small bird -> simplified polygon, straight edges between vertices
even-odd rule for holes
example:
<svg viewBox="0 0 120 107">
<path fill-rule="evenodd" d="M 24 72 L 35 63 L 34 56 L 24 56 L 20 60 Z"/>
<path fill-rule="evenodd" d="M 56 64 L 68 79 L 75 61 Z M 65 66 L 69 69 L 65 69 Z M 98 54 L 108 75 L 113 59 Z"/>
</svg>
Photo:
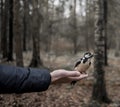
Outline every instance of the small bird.
<svg viewBox="0 0 120 107">
<path fill-rule="evenodd" d="M 90 67 L 91 63 L 91 59 L 93 56 L 94 55 L 89 52 L 86 52 L 83 56 L 83 57 L 78 60 L 75 65 L 74 69 L 78 71 L 82 74 L 86 74 L 86 70 Z M 77 81 L 73 81 L 72 80 L 71 85 L 74 85 L 76 82 Z"/>
</svg>

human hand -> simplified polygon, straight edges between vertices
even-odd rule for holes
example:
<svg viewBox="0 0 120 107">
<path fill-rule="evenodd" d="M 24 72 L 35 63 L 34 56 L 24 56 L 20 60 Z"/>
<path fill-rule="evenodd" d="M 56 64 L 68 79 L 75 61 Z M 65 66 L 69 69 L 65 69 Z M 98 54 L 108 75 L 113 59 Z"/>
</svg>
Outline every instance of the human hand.
<svg viewBox="0 0 120 107">
<path fill-rule="evenodd" d="M 78 71 L 70 71 L 62 69 L 58 69 L 60 70 L 54 70 L 54 71 L 50 73 L 51 77 L 51 84 L 62 83 L 70 83 L 72 81 L 78 81 L 84 78 L 88 77 L 88 74 L 82 74 Z"/>
</svg>

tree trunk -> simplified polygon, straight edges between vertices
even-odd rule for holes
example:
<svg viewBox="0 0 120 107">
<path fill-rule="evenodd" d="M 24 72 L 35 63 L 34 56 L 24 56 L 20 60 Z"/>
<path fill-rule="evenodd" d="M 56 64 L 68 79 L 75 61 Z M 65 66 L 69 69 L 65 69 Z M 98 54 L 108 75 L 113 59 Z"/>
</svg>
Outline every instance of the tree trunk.
<svg viewBox="0 0 120 107">
<path fill-rule="evenodd" d="M 89 0 L 86 0 L 86 24 L 87 30 L 86 28 L 87 34 L 85 36 L 85 43 L 84 41 L 86 50 L 87 52 L 89 49 Z"/>
<path fill-rule="evenodd" d="M 39 40 L 39 35 L 37 31 L 35 34 L 35 31 L 33 35 L 32 34 L 33 42 L 33 49 L 32 60 L 30 66 L 35 67 L 41 67 L 43 65 L 41 60 L 40 57 L 40 53 Z M 33 36 L 35 35 L 36 33 L 36 36 Z"/>
<path fill-rule="evenodd" d="M 39 45 L 40 39 L 40 31 L 42 20 L 41 22 L 41 17 L 42 17 L 38 10 L 37 5 L 37 1 L 33 1 L 33 9 L 32 18 L 32 22 L 33 26 L 32 24 L 33 29 L 32 33 L 33 43 L 33 49 L 32 60 L 30 66 L 35 67 L 42 67 L 43 66 L 40 56 L 40 43 Z"/>
<path fill-rule="evenodd" d="M 24 51 L 28 50 L 26 48 L 26 41 L 27 31 L 27 27 L 25 14 L 24 13 L 23 22 L 24 26 L 23 37 L 23 51 Z"/>
<path fill-rule="evenodd" d="M 0 55 L 1 53 L 1 41 L 2 29 L 2 16 L 3 10 L 2 12 L 3 8 L 2 10 L 3 6 L 3 0 L 0 0 Z"/>
<path fill-rule="evenodd" d="M 23 3 L 24 1 L 24 9 L 23 22 L 23 51 L 27 51 L 27 44 L 26 44 L 28 33 L 28 23 L 27 25 L 28 21 L 28 17 L 29 13 L 28 7 L 29 9 L 28 4 L 28 0 L 24 0 Z"/>
<path fill-rule="evenodd" d="M 120 55 L 120 49 L 119 51 L 120 47 L 120 38 L 118 33 L 117 32 L 115 36 L 117 37 L 115 37 L 116 41 L 116 42 L 115 55 L 117 57 L 119 57 Z"/>
<path fill-rule="evenodd" d="M 51 42 L 51 34 L 52 36 L 51 31 L 52 23 L 50 23 L 49 16 L 49 11 L 48 13 L 49 9 L 49 5 L 48 0 L 46 0 L 46 6 L 45 4 L 46 11 L 44 19 L 43 29 L 44 39 L 46 44 L 45 47 L 45 52 L 50 52 Z"/>
<path fill-rule="evenodd" d="M 108 13 L 107 15 L 108 11 L 108 4 L 107 0 L 104 0 L 104 43 L 105 41 L 104 50 L 104 65 L 108 66 L 106 65 L 108 65 L 108 61 L 107 50 L 107 17 Z"/>
<path fill-rule="evenodd" d="M 8 8 L 9 2 L 10 1 L 6 0 L 4 4 L 3 3 L 3 0 L 2 3 L 2 22 L 1 20 L 2 26 L 1 25 L 2 28 L 1 35 L 2 33 L 1 38 L 1 49 L 3 57 L 2 55 L 3 60 L 4 59 L 7 59 L 7 45 L 8 47 L 7 43 L 7 39 L 8 29 L 8 25 L 7 27 L 8 23 Z M 3 4 L 4 5 L 4 9 L 3 6 Z"/>
<path fill-rule="evenodd" d="M 13 61 L 13 0 L 9 0 L 9 43 L 8 48 L 9 46 L 8 51 L 8 59 L 6 60 L 11 61 Z"/>
<path fill-rule="evenodd" d="M 73 42 L 74 50 L 74 54 L 76 54 L 78 50 L 77 47 L 77 38 L 78 40 L 77 35 L 77 25 L 76 12 L 76 0 L 74 0 L 74 4 L 73 13 L 73 27 L 74 33 Z"/>
<path fill-rule="evenodd" d="M 110 103 L 110 101 L 108 97 L 106 89 L 105 78 L 104 79 L 105 72 L 103 68 L 104 60 L 104 37 L 103 33 L 104 29 L 104 15 L 103 17 L 104 12 L 103 3 L 104 5 L 103 0 L 95 0 L 95 9 L 96 7 L 95 16 L 95 48 L 94 52 L 95 50 L 95 55 L 94 70 L 94 74 L 95 80 L 93 88 L 92 96 L 92 100 L 94 100 L 98 102 L 101 102 Z"/>
<path fill-rule="evenodd" d="M 16 0 L 14 0 L 14 6 L 13 4 L 14 8 L 14 30 L 15 42 L 15 46 L 16 58 L 16 62 L 17 66 L 23 66 L 23 62 L 22 47 L 22 37 L 21 22 L 21 17 L 20 19 L 21 15 L 19 9 L 20 11 L 20 2 Z"/>
</svg>

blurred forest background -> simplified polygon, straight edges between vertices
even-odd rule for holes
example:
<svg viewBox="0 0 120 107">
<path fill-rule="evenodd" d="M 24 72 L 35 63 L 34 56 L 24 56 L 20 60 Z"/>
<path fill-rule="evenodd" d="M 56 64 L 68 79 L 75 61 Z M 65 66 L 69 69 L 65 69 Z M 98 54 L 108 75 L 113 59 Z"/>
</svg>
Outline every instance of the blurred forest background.
<svg viewBox="0 0 120 107">
<path fill-rule="evenodd" d="M 89 51 L 95 54 L 95 60 L 91 67 L 88 71 L 91 76 L 87 80 L 83 80 L 78 83 L 73 89 L 68 89 L 69 85 L 61 85 L 51 86 L 47 92 L 40 93 L 36 93 L 17 95 L 0 95 L 0 107 L 61 107 L 88 107 L 88 103 L 90 107 L 120 107 L 120 77 L 120 41 L 119 32 L 120 20 L 119 22 L 120 14 L 120 0 L 55 0 L 0 0 L 0 63 L 3 64 L 13 65 L 27 67 L 32 67 L 52 69 L 64 68 L 67 69 L 73 69 L 75 61 L 79 59 L 83 54 L 85 52 Z"/>
</svg>

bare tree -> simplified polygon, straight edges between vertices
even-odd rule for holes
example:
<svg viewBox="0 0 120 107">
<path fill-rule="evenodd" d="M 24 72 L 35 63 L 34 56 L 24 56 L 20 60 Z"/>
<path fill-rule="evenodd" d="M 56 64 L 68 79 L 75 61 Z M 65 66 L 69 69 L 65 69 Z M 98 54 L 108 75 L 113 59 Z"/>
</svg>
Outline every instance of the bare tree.
<svg viewBox="0 0 120 107">
<path fill-rule="evenodd" d="M 104 44 L 105 42 L 104 47 L 104 65 L 108 66 L 106 65 L 108 65 L 108 61 L 107 50 L 107 24 L 108 20 L 107 22 L 108 19 L 107 15 L 108 17 L 108 2 L 109 1 L 105 0 L 103 2 L 104 8 L 104 12 L 103 10 L 104 14 L 103 17 L 104 15 Z"/>
<path fill-rule="evenodd" d="M 13 7 L 14 13 L 14 30 L 15 44 L 16 59 L 16 64 L 19 66 L 23 66 L 23 62 L 22 47 L 22 31 L 21 26 L 22 28 L 21 21 L 22 23 L 21 18 L 20 6 L 21 8 L 20 3 L 20 1 L 15 0 L 12 2 L 14 2 L 13 6 L 15 7 Z"/>
<path fill-rule="evenodd" d="M 95 80 L 93 88 L 92 97 L 92 99 L 97 101 L 100 102 L 110 103 L 110 99 L 109 99 L 107 94 L 105 81 L 104 76 L 105 76 L 105 72 L 103 68 L 104 60 L 104 35 L 103 33 L 105 29 L 104 26 L 104 1 L 102 0 L 95 0 L 95 11 L 96 9 L 95 14 L 95 36 L 94 34 L 95 38 L 95 55 L 94 70 L 95 70 L 94 73 Z"/>
<path fill-rule="evenodd" d="M 77 21 L 76 16 L 76 0 L 74 0 L 74 4 L 73 13 L 73 23 L 74 35 L 73 40 L 74 50 L 74 54 L 78 53 L 77 52 L 77 23 L 76 19 Z"/>
<path fill-rule="evenodd" d="M 72 28 L 73 29 L 71 33 L 71 37 L 73 44 L 73 53 L 76 54 L 78 50 L 76 49 L 78 48 L 77 43 L 78 37 L 77 28 L 77 24 L 76 11 L 76 0 L 73 1 L 73 7 L 72 4 L 70 8 L 71 12 L 71 17 L 70 24 Z"/>
<path fill-rule="evenodd" d="M 115 33 L 116 45 L 115 51 L 115 55 L 116 57 L 120 56 L 120 38 L 118 34 L 119 30 L 118 32 L 116 31 L 118 33 Z"/>
<path fill-rule="evenodd" d="M 28 32 L 29 28 L 28 30 L 29 24 L 29 1 L 27 0 L 23 0 L 23 5 L 24 3 L 23 8 L 23 51 L 27 51 L 27 44 Z M 29 37 L 30 37 L 30 36 L 29 35 Z M 30 38 L 29 39 L 30 41 Z"/>
<path fill-rule="evenodd" d="M 4 1 L 0 0 L 0 50 L 1 52 L 1 41 L 2 29 L 2 10 L 3 2 Z M 0 53 L 0 54 L 1 54 L 2 53 Z"/>
<path fill-rule="evenodd" d="M 11 61 L 13 60 L 13 0 L 9 0 L 9 35 L 8 39 L 9 37 L 8 46 L 8 59 L 6 60 Z"/>
<path fill-rule="evenodd" d="M 49 0 L 45 0 L 45 7 L 44 18 L 44 22 L 42 24 L 42 35 L 43 37 L 41 38 L 45 38 L 42 40 L 46 43 L 45 47 L 45 51 L 48 52 L 50 51 L 51 45 L 51 36 L 52 36 L 51 32 L 52 24 L 51 24 L 49 15 L 50 15 L 48 11 L 49 11 Z"/>
<path fill-rule="evenodd" d="M 0 45 L 1 43 L 1 35 L 2 35 L 1 30 L 2 26 L 1 28 L 2 16 L 2 10 L 3 2 L 4 1 L 0 0 Z M 0 52 L 1 50 L 1 45 L 0 47 Z"/>
<path fill-rule="evenodd" d="M 89 0 L 86 0 L 86 25 L 87 29 L 86 27 L 87 33 L 85 36 L 85 40 L 86 48 L 87 52 L 89 49 L 89 9 L 90 11 L 89 7 L 90 5 L 89 4 Z"/>
<path fill-rule="evenodd" d="M 8 53 L 7 48 L 8 45 L 7 44 L 7 39 L 8 29 L 8 25 L 7 27 L 8 23 L 8 10 L 9 4 L 9 0 L 7 0 L 3 1 L 5 2 L 1 1 L 2 8 L 1 6 L 2 12 L 2 17 L 1 21 L 2 19 L 1 24 L 2 22 L 1 29 L 2 27 L 1 31 L 1 35 L 2 33 L 1 38 L 1 52 L 2 50 L 3 59 L 6 59 L 7 61 L 7 51 Z"/>
<path fill-rule="evenodd" d="M 38 0 L 34 1 L 33 2 L 32 4 L 33 4 L 32 19 L 32 29 L 33 29 L 32 33 L 33 45 L 33 49 L 32 60 L 30 66 L 37 67 L 41 67 L 43 65 L 40 57 L 40 31 L 42 20 L 42 16 L 38 10 Z"/>
</svg>

